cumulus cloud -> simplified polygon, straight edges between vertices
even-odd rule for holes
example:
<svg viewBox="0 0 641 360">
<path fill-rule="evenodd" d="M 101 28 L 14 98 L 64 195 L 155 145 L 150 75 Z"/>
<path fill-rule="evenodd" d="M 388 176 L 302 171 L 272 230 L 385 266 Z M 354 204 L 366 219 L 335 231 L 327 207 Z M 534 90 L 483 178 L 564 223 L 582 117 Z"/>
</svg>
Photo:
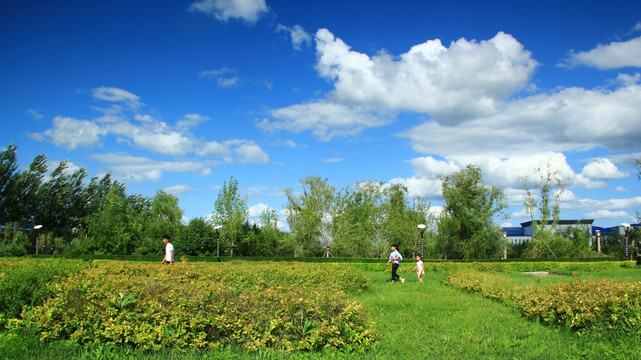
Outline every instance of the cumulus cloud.
<svg viewBox="0 0 641 360">
<path fill-rule="evenodd" d="M 601 180 L 605 180 L 623 178 L 629 175 L 621 171 L 608 159 L 604 158 L 599 159 L 592 159 L 583 169 L 581 174 L 587 177 Z"/>
<path fill-rule="evenodd" d="M 190 11 L 201 12 L 214 17 L 218 20 L 226 22 L 231 19 L 238 19 L 243 20 L 249 23 L 255 23 L 260 17 L 269 10 L 264 0 L 201 0 L 190 4 L 188 10 Z"/>
<path fill-rule="evenodd" d="M 353 136 L 368 128 L 383 126 L 390 123 L 395 113 L 402 111 L 410 111 L 427 114 L 444 124 L 455 125 L 466 119 L 493 115 L 500 111 L 508 98 L 527 86 L 534 71 L 538 64 L 524 47 L 510 35 L 500 32 L 491 39 L 478 42 L 461 39 L 451 43 L 449 47 L 443 46 L 440 40 L 431 40 L 413 47 L 406 53 L 394 56 L 382 51 L 372 56 L 352 50 L 346 43 L 326 29 L 319 29 L 315 36 L 317 59 L 316 68 L 320 76 L 332 82 L 334 87 L 322 100 L 285 107 L 270 111 L 273 122 L 266 119 L 257 125 L 265 130 L 281 129 L 293 132 L 310 130 L 316 137 L 326 141 L 338 136 Z"/>
<path fill-rule="evenodd" d="M 282 32 L 287 34 L 291 37 L 292 45 L 295 49 L 300 51 L 305 46 L 309 46 L 312 41 L 311 35 L 304 30 L 302 26 L 298 25 L 294 25 L 293 27 L 289 27 L 282 24 L 278 24 L 276 30 L 278 32 Z"/>
<path fill-rule="evenodd" d="M 453 122 L 473 116 L 494 114 L 502 102 L 517 91 L 525 87 L 538 63 L 531 56 L 511 35 L 500 32 L 492 39 L 479 42 L 462 39 L 454 42 L 447 48 L 437 39 L 414 46 L 407 52 L 396 57 L 383 52 L 371 57 L 365 54 L 351 50 L 349 46 L 326 29 L 320 29 L 316 34 L 318 60 L 316 67 L 321 76 L 335 83 L 331 97 L 337 101 L 378 107 L 383 106 L 389 110 L 406 110 L 429 114 L 436 118 Z"/>
<path fill-rule="evenodd" d="M 238 139 L 234 139 L 220 143 L 215 141 L 211 141 L 204 144 L 197 150 L 197 155 L 215 158 L 221 157 L 225 162 L 230 163 L 237 161 L 241 163 L 269 163 L 269 155 L 256 144 L 253 140 Z"/>
<path fill-rule="evenodd" d="M 65 148 L 69 150 L 74 150 L 79 147 L 91 147 L 99 143 L 100 138 L 109 132 L 105 128 L 93 122 L 84 120 L 80 120 L 69 117 L 64 117 L 58 116 L 53 119 L 53 128 L 45 131 L 42 138 L 53 143 L 56 146 Z"/>
<path fill-rule="evenodd" d="M 613 69 L 627 67 L 641 67 L 641 37 L 622 42 L 613 42 L 606 45 L 600 44 L 592 50 L 579 52 L 571 52 L 567 60 L 563 65 L 571 66 L 582 65 L 590 67 L 594 67 L 603 70 Z"/>
</svg>

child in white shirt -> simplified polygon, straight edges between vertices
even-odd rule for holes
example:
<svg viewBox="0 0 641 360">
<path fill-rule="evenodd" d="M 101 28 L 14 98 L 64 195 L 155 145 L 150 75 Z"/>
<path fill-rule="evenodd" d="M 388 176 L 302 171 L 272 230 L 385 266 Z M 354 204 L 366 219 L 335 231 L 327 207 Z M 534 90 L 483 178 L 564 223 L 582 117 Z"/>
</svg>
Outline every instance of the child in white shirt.
<svg viewBox="0 0 641 360">
<path fill-rule="evenodd" d="M 413 269 L 413 271 L 417 271 L 418 280 L 421 282 L 423 282 L 422 276 L 425 272 L 424 269 L 424 265 L 422 259 L 420 255 L 417 255 L 416 257 L 417 263 L 416 261 L 416 265 Z"/>
</svg>

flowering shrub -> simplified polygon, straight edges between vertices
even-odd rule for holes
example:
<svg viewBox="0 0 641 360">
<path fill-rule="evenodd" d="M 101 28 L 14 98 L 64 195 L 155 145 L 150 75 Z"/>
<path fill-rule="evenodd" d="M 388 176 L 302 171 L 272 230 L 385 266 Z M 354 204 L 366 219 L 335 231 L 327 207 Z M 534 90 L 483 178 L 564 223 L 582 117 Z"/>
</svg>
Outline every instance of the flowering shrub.
<svg viewBox="0 0 641 360">
<path fill-rule="evenodd" d="M 503 274 L 474 271 L 460 271 L 447 276 L 442 280 L 446 284 L 501 301 L 519 308 L 528 319 L 538 319 L 545 323 L 567 327 L 573 330 L 614 330 L 637 334 L 641 334 L 641 282 L 618 281 L 610 279 L 592 280 L 577 280 L 540 286 L 522 285 Z"/>
<path fill-rule="evenodd" d="M 275 348 L 287 351 L 331 348 L 349 350 L 364 350 L 376 341 L 373 323 L 367 317 L 360 304 L 347 298 L 349 293 L 356 293 L 368 287 L 368 281 L 365 276 L 344 266 L 292 263 L 249 263 L 231 264 L 177 263 L 172 266 L 118 262 L 91 263 L 84 271 L 69 275 L 67 280 L 54 285 L 54 295 L 42 305 L 23 313 L 22 319 L 13 321 L 15 326 L 38 332 L 42 341 L 64 339 L 78 343 L 93 343 L 114 344 L 154 350 L 164 347 L 199 348 L 235 345 L 254 351 L 265 348 Z"/>
</svg>

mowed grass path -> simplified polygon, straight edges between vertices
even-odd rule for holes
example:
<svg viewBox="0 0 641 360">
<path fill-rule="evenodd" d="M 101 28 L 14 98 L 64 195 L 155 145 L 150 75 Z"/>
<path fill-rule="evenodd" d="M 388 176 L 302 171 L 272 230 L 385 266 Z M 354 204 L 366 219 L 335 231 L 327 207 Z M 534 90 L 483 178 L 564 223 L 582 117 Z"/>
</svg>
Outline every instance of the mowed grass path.
<svg viewBox="0 0 641 360">
<path fill-rule="evenodd" d="M 641 347 L 632 345 L 629 341 L 614 337 L 590 335 L 581 336 L 566 330 L 545 326 L 535 321 L 527 320 L 515 309 L 501 303 L 445 286 L 440 281 L 443 273 L 426 273 L 422 284 L 418 282 L 415 274 L 402 273 L 406 280 L 405 284 L 389 282 L 389 274 L 369 272 L 372 283 L 370 290 L 358 296 L 367 310 L 375 319 L 382 334 L 379 347 L 370 353 L 370 358 L 385 359 L 606 359 L 641 359 Z"/>
</svg>

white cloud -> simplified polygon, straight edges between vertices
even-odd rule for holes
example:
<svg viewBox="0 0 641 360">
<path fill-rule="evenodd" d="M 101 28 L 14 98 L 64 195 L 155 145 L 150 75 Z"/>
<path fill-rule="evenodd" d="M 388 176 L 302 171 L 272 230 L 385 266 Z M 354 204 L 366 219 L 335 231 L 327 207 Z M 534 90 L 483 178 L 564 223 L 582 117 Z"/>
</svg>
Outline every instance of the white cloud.
<svg viewBox="0 0 641 360">
<path fill-rule="evenodd" d="M 201 12 L 214 17 L 218 20 L 223 21 L 227 21 L 230 19 L 240 19 L 252 23 L 256 22 L 262 14 L 267 12 L 268 8 L 264 0 L 200 0 L 191 4 L 187 10 Z"/>
<path fill-rule="evenodd" d="M 49 141 L 60 147 L 73 150 L 79 147 L 88 147 L 99 145 L 102 138 L 109 135 L 115 135 L 117 143 L 123 144 L 148 150 L 154 153 L 176 156 L 183 156 L 192 152 L 199 156 L 211 158 L 219 158 L 228 163 L 236 162 L 245 163 L 269 163 L 269 155 L 252 140 L 244 139 L 234 139 L 225 141 L 221 143 L 214 140 L 208 141 L 203 141 L 194 137 L 189 131 L 203 122 L 208 121 L 209 117 L 197 114 L 187 114 L 177 121 L 173 128 L 149 115 L 140 113 L 138 108 L 129 108 L 134 122 L 128 118 L 129 114 L 119 106 L 113 106 L 103 109 L 94 109 L 103 112 L 103 115 L 92 120 L 79 120 L 68 117 L 54 117 L 52 128 L 41 133 L 28 134 L 32 138 L 39 141 Z M 94 97 L 108 101 L 134 101 L 139 104 L 138 97 L 124 90 L 113 88 L 96 88 Z M 204 177 L 211 172 L 210 168 L 202 168 L 201 173 Z M 158 173 L 152 172 L 148 177 L 158 179 Z"/>
<path fill-rule="evenodd" d="M 339 163 L 344 161 L 345 160 L 344 158 L 334 157 L 332 158 L 328 158 L 322 159 L 323 162 L 330 163 Z"/>
<path fill-rule="evenodd" d="M 225 88 L 229 88 L 237 86 L 243 81 L 239 76 L 235 75 L 236 71 L 237 70 L 233 69 L 224 67 L 217 70 L 208 70 L 200 72 L 199 76 L 203 78 L 216 79 L 218 86 Z"/>
<path fill-rule="evenodd" d="M 509 202 L 522 204 L 525 194 L 523 190 L 514 190 L 523 188 L 522 179 L 526 181 L 531 188 L 537 180 L 536 174 L 539 167 L 545 172 L 548 163 L 551 170 L 569 181 L 573 181 L 578 177 L 568 164 L 564 153 L 543 152 L 529 155 L 517 155 L 506 158 L 467 155 L 449 156 L 444 160 L 437 160 L 430 156 L 412 159 L 407 161 L 413 166 L 414 176 L 404 179 L 398 178 L 390 180 L 391 183 L 401 183 L 407 187 L 410 196 L 419 196 L 423 198 L 437 198 L 441 196 L 441 182 L 438 178 L 439 175 L 449 175 L 462 169 L 471 164 L 477 165 L 481 168 L 484 178 L 484 183 L 506 189 L 511 189 L 507 196 Z"/>
<path fill-rule="evenodd" d="M 178 196 L 180 196 L 188 192 L 190 192 L 198 190 L 198 189 L 185 184 L 179 184 L 181 185 L 176 185 L 168 187 L 163 189 L 166 193 L 172 194 Z"/>
<path fill-rule="evenodd" d="M 619 170 L 609 159 L 605 158 L 600 158 L 598 159 L 592 159 L 583 169 L 581 174 L 587 177 L 601 180 L 605 180 L 623 178 L 629 175 Z"/>
<path fill-rule="evenodd" d="M 267 205 L 263 203 L 258 203 L 260 204 L 253 205 L 248 207 L 248 211 L 249 215 L 250 218 L 259 219 L 263 212 L 270 210 L 272 209 Z"/>
<path fill-rule="evenodd" d="M 628 212 L 621 210 L 617 211 L 605 210 L 598 210 L 596 211 L 589 212 L 585 214 L 585 218 L 598 219 L 626 219 L 626 218 L 630 219 L 634 218 Z"/>
<path fill-rule="evenodd" d="M 38 120 L 42 119 L 44 115 L 40 114 L 39 110 L 35 109 L 29 109 L 25 112 L 30 116 L 34 118 L 32 119 Z"/>
<path fill-rule="evenodd" d="M 415 151 L 427 154 L 450 155 L 480 154 L 496 156 L 537 153 L 543 151 L 587 150 L 598 147 L 603 147 L 610 150 L 627 150 L 636 148 L 641 132 L 638 122 L 641 117 L 641 86 L 634 84 L 611 91 L 574 88 L 563 89 L 551 94 L 543 94 L 524 98 L 507 103 L 500 113 L 485 117 L 479 117 L 456 126 L 442 124 L 436 121 L 427 121 L 400 134 L 411 139 Z"/>
<path fill-rule="evenodd" d="M 65 148 L 69 150 L 74 150 L 79 147 L 91 147 L 99 143 L 101 137 L 107 133 L 107 130 L 94 122 L 83 120 L 79 120 L 69 117 L 62 117 L 58 116 L 53 119 L 53 128 L 43 132 L 44 137 L 39 134 L 36 136 L 52 142 L 56 146 Z"/>
<path fill-rule="evenodd" d="M 182 119 L 177 122 L 175 126 L 177 130 L 188 130 L 197 126 L 203 122 L 209 121 L 211 119 L 207 116 L 203 116 L 198 114 L 185 114 Z"/>
<path fill-rule="evenodd" d="M 330 97 L 338 102 L 365 105 L 376 108 L 383 106 L 386 110 L 406 110 L 430 114 L 435 118 L 455 122 L 464 118 L 493 114 L 508 97 L 525 87 L 538 63 L 532 59 L 529 51 L 524 50 L 522 45 L 510 35 L 500 32 L 492 39 L 479 42 L 462 39 L 450 44 L 449 48 L 444 47 L 439 40 L 431 40 L 413 47 L 406 53 L 396 57 L 384 52 L 371 56 L 351 50 L 349 46 L 326 29 L 320 29 L 316 34 L 318 61 L 316 67 L 320 75 L 334 82 L 334 89 Z"/>
<path fill-rule="evenodd" d="M 310 130 L 319 140 L 328 141 L 335 137 L 354 135 L 359 133 L 368 128 L 387 125 L 391 120 L 369 111 L 365 107 L 351 106 L 330 102 L 322 101 L 295 105 L 270 111 L 271 116 L 277 120 L 271 121 L 265 119 L 256 126 L 266 131 L 286 130 L 295 133 Z"/>
<path fill-rule="evenodd" d="M 293 27 L 288 27 L 282 24 L 278 24 L 276 30 L 278 32 L 284 32 L 291 36 L 292 46 L 297 50 L 302 50 L 303 46 L 308 46 L 312 41 L 311 35 L 304 30 L 302 26 L 298 25 L 294 25 Z"/>
<path fill-rule="evenodd" d="M 236 155 L 239 162 L 244 163 L 269 163 L 269 158 L 268 154 L 261 149 L 253 140 L 230 140 L 228 143 L 234 147 L 233 151 Z"/>
<path fill-rule="evenodd" d="M 108 153 L 109 154 L 95 154 L 91 157 L 104 164 L 108 171 L 112 173 L 114 177 L 135 182 L 148 181 L 156 182 L 160 180 L 164 172 L 189 172 L 200 171 L 208 166 L 204 163 L 189 161 L 180 161 L 176 162 L 166 161 L 158 161 L 150 158 L 142 157 L 137 157 L 128 155 Z"/>
<path fill-rule="evenodd" d="M 388 181 L 389 184 L 400 184 L 404 186 L 408 189 L 408 196 L 412 198 L 416 197 L 420 197 L 424 199 L 431 199 L 440 198 L 442 195 L 442 182 L 438 179 L 428 179 L 414 176 L 409 178 L 394 178 Z"/>
<path fill-rule="evenodd" d="M 606 45 L 600 44 L 595 48 L 589 51 L 575 53 L 571 52 L 566 62 L 571 66 L 576 65 L 583 65 L 597 68 L 603 70 L 613 69 L 627 67 L 641 67 L 641 36 L 624 42 L 613 42 Z"/>
<path fill-rule="evenodd" d="M 164 122 L 143 123 L 139 126 L 124 121 L 109 126 L 109 132 L 131 139 L 136 146 L 147 149 L 153 152 L 178 156 L 184 155 L 192 150 L 193 140 L 183 133 L 171 130 Z"/>
<path fill-rule="evenodd" d="M 132 105 L 139 105 L 139 97 L 131 92 L 121 89 L 113 87 L 101 87 L 92 89 L 92 96 L 97 99 L 106 101 L 115 102 L 123 102 L 128 103 Z"/>
</svg>

